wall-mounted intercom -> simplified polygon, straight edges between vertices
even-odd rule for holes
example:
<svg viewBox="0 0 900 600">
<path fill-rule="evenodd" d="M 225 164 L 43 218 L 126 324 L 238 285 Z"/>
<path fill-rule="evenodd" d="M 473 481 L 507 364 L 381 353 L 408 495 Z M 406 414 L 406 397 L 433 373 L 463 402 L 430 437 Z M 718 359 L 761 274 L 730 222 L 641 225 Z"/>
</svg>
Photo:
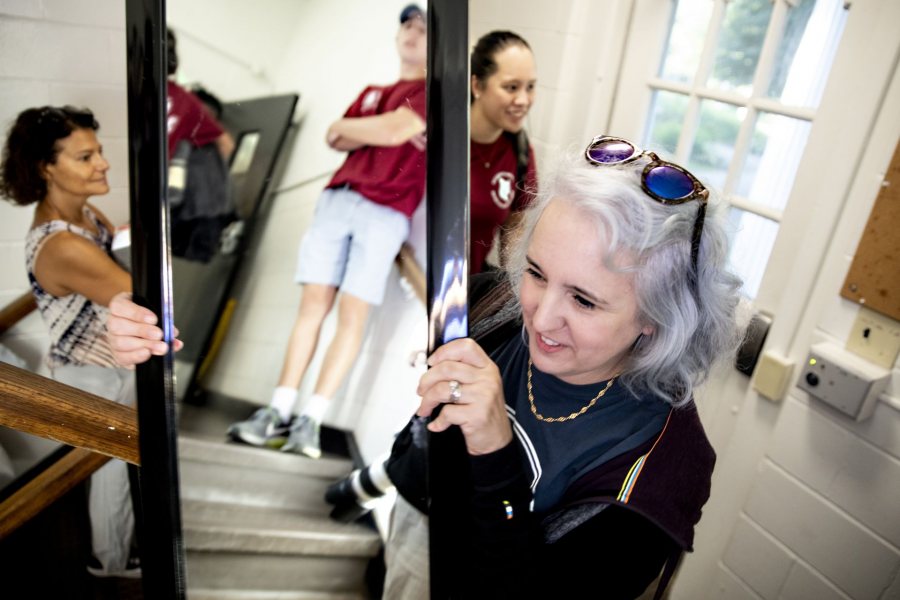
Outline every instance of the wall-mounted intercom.
<svg viewBox="0 0 900 600">
<path fill-rule="evenodd" d="M 878 400 L 878 396 L 886 387 L 890 373 L 887 369 L 877 366 L 831 342 L 823 342 L 812 346 L 800 376 L 797 386 L 813 396 L 857 420 L 862 420 L 870 416 Z"/>
</svg>

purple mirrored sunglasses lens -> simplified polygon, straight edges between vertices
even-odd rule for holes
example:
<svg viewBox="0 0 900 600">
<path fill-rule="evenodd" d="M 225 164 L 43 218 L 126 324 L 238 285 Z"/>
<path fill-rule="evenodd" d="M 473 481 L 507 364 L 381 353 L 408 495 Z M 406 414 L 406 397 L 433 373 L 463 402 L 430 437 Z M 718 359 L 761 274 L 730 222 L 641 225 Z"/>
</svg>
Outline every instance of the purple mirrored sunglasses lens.
<svg viewBox="0 0 900 600">
<path fill-rule="evenodd" d="M 607 164 L 612 164 L 624 161 L 632 157 L 635 152 L 635 148 L 628 142 L 616 140 L 599 141 L 590 147 L 588 151 L 590 158 L 598 163 Z"/>
<path fill-rule="evenodd" d="M 694 190 L 694 184 L 690 177 L 681 171 L 670 166 L 661 165 L 651 169 L 646 175 L 645 182 L 648 189 L 661 198 L 668 200 L 675 200 L 684 198 L 690 195 Z"/>
</svg>

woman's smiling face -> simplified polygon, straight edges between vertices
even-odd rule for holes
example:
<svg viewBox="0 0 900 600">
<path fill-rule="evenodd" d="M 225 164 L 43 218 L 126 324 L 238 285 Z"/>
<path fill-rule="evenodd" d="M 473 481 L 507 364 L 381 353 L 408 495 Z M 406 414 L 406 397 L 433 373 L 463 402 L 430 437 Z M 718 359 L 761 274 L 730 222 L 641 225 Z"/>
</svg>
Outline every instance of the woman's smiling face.
<svg viewBox="0 0 900 600">
<path fill-rule="evenodd" d="M 86 197 L 106 194 L 109 190 L 106 174 L 109 169 L 109 164 L 103 156 L 102 149 L 94 131 L 89 129 L 75 129 L 68 137 L 60 139 L 56 143 L 59 151 L 55 162 L 44 166 L 44 171 L 49 190 L 57 194 L 65 194 L 77 197 Z"/>
<path fill-rule="evenodd" d="M 605 264 L 607 244 L 594 220 L 564 199 L 554 198 L 541 215 L 528 246 L 526 267 L 520 287 L 520 297 L 531 358 L 538 369 L 571 384 L 587 384 L 606 380 L 618 373 L 629 350 L 641 333 L 649 335 L 654 331 L 651 326 L 642 326 L 638 320 L 639 312 L 631 274 L 612 271 Z"/>
<path fill-rule="evenodd" d="M 477 77 L 473 77 L 472 91 L 476 98 L 477 107 L 493 126 L 504 131 L 515 133 L 521 130 L 533 102 L 536 85 L 536 72 L 534 58 L 530 49 L 520 44 L 510 44 L 495 54 L 493 57 L 498 69 L 484 81 L 480 81 Z"/>
</svg>

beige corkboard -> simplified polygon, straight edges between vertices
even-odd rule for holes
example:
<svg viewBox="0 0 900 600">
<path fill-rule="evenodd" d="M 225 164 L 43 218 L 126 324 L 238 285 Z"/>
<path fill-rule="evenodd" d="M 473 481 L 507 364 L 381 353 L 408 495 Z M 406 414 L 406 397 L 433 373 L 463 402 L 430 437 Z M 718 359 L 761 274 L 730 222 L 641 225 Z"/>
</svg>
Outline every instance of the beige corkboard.
<svg viewBox="0 0 900 600">
<path fill-rule="evenodd" d="M 841 291 L 843 297 L 863 305 L 895 320 L 900 320 L 900 142 L 898 144 L 886 175 Z"/>
</svg>

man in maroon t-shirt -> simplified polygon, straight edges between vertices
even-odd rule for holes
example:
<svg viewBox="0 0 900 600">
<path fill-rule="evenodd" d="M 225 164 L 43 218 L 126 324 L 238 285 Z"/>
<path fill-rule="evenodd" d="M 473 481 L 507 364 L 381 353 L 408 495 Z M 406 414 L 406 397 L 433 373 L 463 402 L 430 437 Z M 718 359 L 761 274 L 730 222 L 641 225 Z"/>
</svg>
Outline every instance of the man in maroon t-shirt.
<svg viewBox="0 0 900 600">
<path fill-rule="evenodd" d="M 303 287 L 301 302 L 286 352 L 279 381 L 268 407 L 257 410 L 250 419 L 230 425 L 227 434 L 233 439 L 254 445 L 281 446 L 282 451 L 301 453 L 316 459 L 320 456 L 319 427 L 324 413 L 357 357 L 370 307 L 381 303 L 393 261 L 409 232 L 409 219 L 423 198 L 425 183 L 425 94 L 426 28 L 423 9 L 413 3 L 402 10 L 396 42 L 401 64 L 400 80 L 389 86 L 367 86 L 341 118 L 330 126 L 326 140 L 330 147 L 350 153 L 332 178 L 317 203 L 314 219 L 300 246 L 296 279 Z M 297 392 L 316 347 L 321 324 L 338 300 L 338 325 L 324 360 L 312 396 L 305 402 L 301 415 L 291 422 L 297 399 Z"/>
</svg>

